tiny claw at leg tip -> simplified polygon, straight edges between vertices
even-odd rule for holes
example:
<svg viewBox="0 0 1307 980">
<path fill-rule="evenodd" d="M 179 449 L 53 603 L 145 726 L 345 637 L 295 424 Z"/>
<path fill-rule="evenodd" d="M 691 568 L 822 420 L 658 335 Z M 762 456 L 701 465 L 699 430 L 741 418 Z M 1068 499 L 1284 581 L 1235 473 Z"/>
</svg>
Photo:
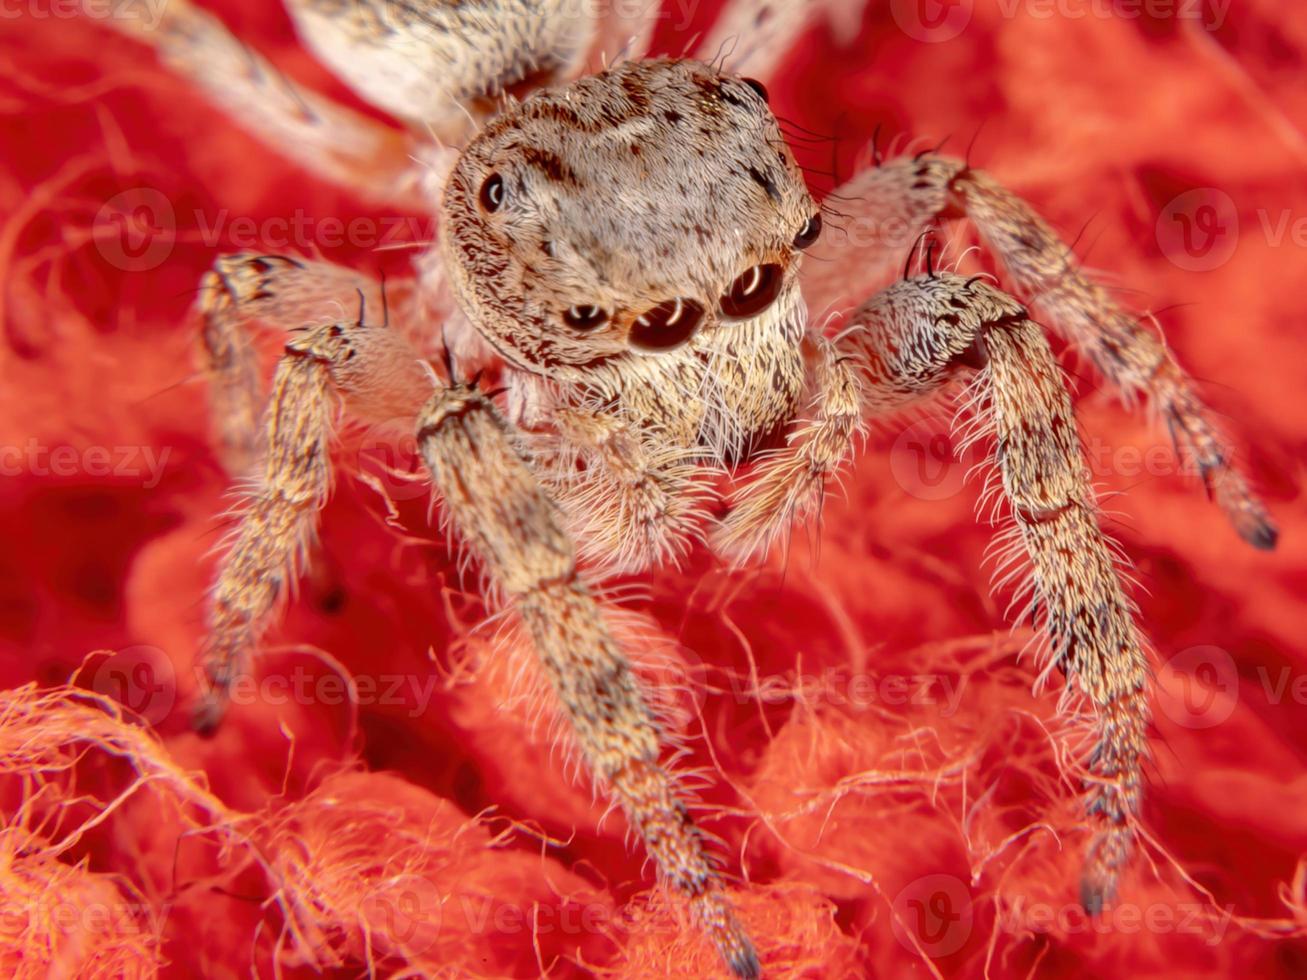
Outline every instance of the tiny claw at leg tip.
<svg viewBox="0 0 1307 980">
<path fill-rule="evenodd" d="M 1259 550 L 1270 551 L 1276 548 L 1279 538 L 1279 530 L 1272 523 L 1261 521 L 1256 523 L 1242 535 L 1249 545 Z"/>
<path fill-rule="evenodd" d="M 1091 918 L 1097 917 L 1111 897 L 1112 888 L 1087 878 L 1082 880 L 1080 892 L 1081 904 L 1087 915 Z"/>
<path fill-rule="evenodd" d="M 214 736 L 219 728 L 225 712 L 223 706 L 214 699 L 206 698 L 196 705 L 192 713 L 191 722 L 192 730 L 204 738 L 210 738 Z"/>
<path fill-rule="evenodd" d="M 761 976 L 761 967 L 757 955 L 751 947 L 733 957 L 730 963 L 730 968 L 733 974 L 743 980 L 758 980 Z"/>
</svg>

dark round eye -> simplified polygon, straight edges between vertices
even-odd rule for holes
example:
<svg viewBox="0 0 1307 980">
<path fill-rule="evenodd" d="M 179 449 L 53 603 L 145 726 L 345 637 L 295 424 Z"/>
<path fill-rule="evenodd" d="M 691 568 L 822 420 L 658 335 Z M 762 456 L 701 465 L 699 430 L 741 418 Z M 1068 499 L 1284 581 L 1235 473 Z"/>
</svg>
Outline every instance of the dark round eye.
<svg viewBox="0 0 1307 980">
<path fill-rule="evenodd" d="M 587 331 L 596 329 L 608 321 L 609 316 L 606 310 L 592 304 L 573 305 L 563 313 L 563 319 L 566 324 L 574 329 Z"/>
<path fill-rule="evenodd" d="M 728 317 L 738 319 L 752 317 L 769 307 L 775 300 L 782 286 L 783 276 L 781 267 L 776 264 L 766 264 L 753 267 L 737 277 L 720 301 L 721 311 Z"/>
<path fill-rule="evenodd" d="M 500 174 L 496 172 L 486 177 L 479 190 L 479 201 L 484 210 L 492 213 L 498 210 L 504 201 L 504 191 L 503 180 Z"/>
<path fill-rule="evenodd" d="M 758 80 L 751 78 L 742 78 L 743 83 L 749 87 L 765 102 L 769 102 L 769 93 L 765 86 Z"/>
<path fill-rule="evenodd" d="M 816 213 L 809 218 L 796 235 L 793 241 L 793 247 L 800 250 L 806 249 L 816 242 L 820 235 L 823 227 L 822 217 L 820 213 Z"/>
<path fill-rule="evenodd" d="M 690 338 L 702 320 L 705 311 L 702 306 L 690 299 L 676 298 L 662 303 L 647 311 L 633 321 L 629 337 L 631 345 L 644 350 L 657 351 L 669 350 L 680 345 Z"/>
</svg>

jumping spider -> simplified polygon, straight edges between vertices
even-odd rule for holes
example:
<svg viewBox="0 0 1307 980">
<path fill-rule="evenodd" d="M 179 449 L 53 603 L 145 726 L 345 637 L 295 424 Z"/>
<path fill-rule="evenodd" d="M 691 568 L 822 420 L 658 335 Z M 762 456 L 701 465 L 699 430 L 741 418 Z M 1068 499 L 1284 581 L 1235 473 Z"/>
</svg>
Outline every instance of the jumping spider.
<svg viewBox="0 0 1307 980">
<path fill-rule="evenodd" d="M 322 261 L 250 253 L 220 257 L 198 300 L 219 445 L 235 471 L 261 459 L 263 472 L 220 569 L 202 661 L 212 685 L 196 716 L 206 730 L 221 718 L 227 685 L 252 656 L 328 492 L 332 419 L 340 403 L 358 418 L 409 418 L 447 517 L 525 627 L 593 775 L 624 808 L 669 889 L 681 896 L 736 976 L 757 977 L 761 966 L 666 763 L 658 726 L 577 562 L 632 571 L 674 559 L 699 540 L 736 562 L 765 552 L 794 521 L 813 515 L 829 477 L 851 457 L 867 422 L 965 382 L 974 433 L 992 443 L 996 492 L 1010 517 L 1013 558 L 1028 562 L 1030 599 L 1051 659 L 1072 678 L 1097 719 L 1083 796 L 1091 829 L 1081 899 L 1091 913 L 1110 897 L 1132 850 L 1148 724 L 1147 660 L 1113 551 L 1101 530 L 1066 387 L 1041 323 L 1068 337 L 1129 402 L 1146 395 L 1245 541 L 1269 549 L 1277 536 L 1193 387 L 1159 341 L 1077 268 L 1069 249 L 1027 205 L 967 163 L 930 152 L 877 163 L 837 191 L 848 217 L 927 230 L 942 220 L 969 218 L 998 258 L 1013 292 L 927 266 L 864 298 L 856 283 L 886 282 L 899 254 L 823 232 L 823 220 L 757 80 L 804 5 L 732 4 L 722 23 L 765 25 L 734 73 L 695 59 L 642 59 L 658 4 L 633 17 L 601 16 L 581 0 L 286 0 L 302 39 L 356 91 L 413 128 L 394 130 L 293 87 L 203 11 L 172 0 L 159 29 L 136 34 L 243 123 L 309 169 L 380 199 L 423 206 L 439 215 L 439 245 L 417 259 L 415 280 L 383 297 L 379 282 Z M 245 329 L 252 320 L 301 331 L 285 348 L 266 403 Z M 380 311 L 389 299 L 385 325 L 359 314 L 321 323 L 322 309 Z M 468 378 L 477 362 L 494 363 L 499 387 L 489 392 Z M 843 312 L 829 336 L 808 310 Z M 724 494 L 704 476 L 711 471 L 734 481 Z"/>
</svg>

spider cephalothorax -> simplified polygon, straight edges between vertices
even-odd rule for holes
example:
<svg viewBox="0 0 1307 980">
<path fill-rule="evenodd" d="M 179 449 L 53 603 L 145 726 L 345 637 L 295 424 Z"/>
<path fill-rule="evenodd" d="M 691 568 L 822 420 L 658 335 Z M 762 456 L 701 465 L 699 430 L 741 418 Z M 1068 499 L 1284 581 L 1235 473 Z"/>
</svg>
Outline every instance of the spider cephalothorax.
<svg viewBox="0 0 1307 980">
<path fill-rule="evenodd" d="M 208 729 L 222 716 L 231 682 L 252 656 L 330 485 L 331 422 L 339 400 L 351 413 L 411 424 L 447 519 L 482 564 L 496 595 L 521 621 L 589 771 L 620 804 L 671 891 L 683 898 L 737 976 L 757 976 L 761 966 L 661 750 L 665 737 L 610 625 L 605 602 L 587 586 L 581 561 L 634 570 L 675 559 L 701 541 L 733 561 L 764 552 L 799 519 L 815 512 L 828 479 L 850 460 L 866 424 L 932 396 L 962 389 L 970 434 L 992 446 L 990 494 L 1006 519 L 1004 563 L 1015 562 L 1050 663 L 1062 669 L 1093 720 L 1093 747 L 1081 764 L 1089 833 L 1082 902 L 1093 912 L 1112 896 L 1133 849 L 1149 718 L 1145 648 L 1084 468 L 1070 399 L 1044 325 L 1077 343 L 1124 396 L 1148 395 L 1242 537 L 1259 548 L 1275 545 L 1275 531 L 1188 378 L 1158 341 L 1070 259 L 1070 250 L 1031 208 L 981 171 L 933 152 L 878 163 L 838 190 L 844 217 L 925 234 L 939 221 L 968 218 L 997 256 L 1016 296 L 979 277 L 936 271 L 927 247 L 924 274 L 893 279 L 903 250 L 828 234 L 757 80 L 773 65 L 775 32 L 793 28 L 803 6 L 734 2 L 724 21 L 761 30 L 732 72 L 695 60 L 640 60 L 658 6 L 631 17 L 572 12 L 569 3 L 291 2 L 304 34 L 356 89 L 397 114 L 468 140 L 458 158 L 283 83 L 205 14 L 175 0 L 152 44 L 240 118 L 306 166 L 378 196 L 405 199 L 439 181 L 440 248 L 415 264 L 420 274 L 386 306 L 379 282 L 327 262 L 248 254 L 218 257 L 198 303 L 221 447 L 235 468 L 258 458 L 263 471 L 220 571 L 202 663 L 208 682 L 197 718 Z M 502 368 L 503 386 L 483 393 L 439 341 L 460 314 L 446 300 L 446 286 Z M 242 332 L 250 319 L 301 330 L 279 361 L 263 426 L 260 372 Z M 558 83 L 489 114 L 474 136 L 456 104 L 538 75 Z M 357 308 L 389 310 L 384 324 L 338 312 Z M 734 482 L 719 500 L 703 469 Z M 631 59 L 596 71 L 624 45 Z"/>
<path fill-rule="evenodd" d="M 801 338 L 807 317 L 798 283 L 800 251 L 814 242 L 822 220 L 759 86 L 694 60 L 625 62 L 606 72 L 535 94 L 490 122 L 462 153 L 448 180 L 443 205 L 443 254 L 461 300 L 486 340 L 515 368 L 559 381 L 586 384 L 593 396 L 621 401 L 631 418 L 661 423 L 683 445 L 698 441 L 737 456 L 747 440 L 772 429 L 795 413 L 802 383 Z"/>
</svg>

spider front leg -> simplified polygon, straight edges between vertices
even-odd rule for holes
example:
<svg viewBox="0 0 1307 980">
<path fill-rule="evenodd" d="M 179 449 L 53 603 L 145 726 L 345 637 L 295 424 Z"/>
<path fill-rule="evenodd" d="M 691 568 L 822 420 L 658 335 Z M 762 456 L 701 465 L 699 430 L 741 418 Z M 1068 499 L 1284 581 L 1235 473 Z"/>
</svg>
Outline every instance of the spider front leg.
<svg viewBox="0 0 1307 980">
<path fill-rule="evenodd" d="M 395 2 L 391 0 L 285 0 L 299 34 L 319 58 L 368 101 L 452 144 L 466 139 L 479 100 L 497 96 L 517 82 L 566 73 L 584 62 L 595 32 L 596 4 L 574 0 L 462 0 L 458 2 Z"/>
<path fill-rule="evenodd" d="M 887 162 L 862 173 L 832 195 L 843 215 L 843 228 L 835 228 L 811 250 L 804 273 L 804 294 L 815 310 L 855 303 L 889 278 L 887 274 L 919 234 L 939 220 L 966 217 L 973 221 L 986 242 L 993 247 L 1019 295 L 1032 305 L 1047 324 L 1086 351 L 1097 368 L 1118 389 L 1123 403 L 1132 404 L 1144 395 L 1165 420 L 1178 452 L 1192 455 L 1211 496 L 1243 539 L 1257 548 L 1273 548 L 1278 534 L 1265 508 L 1234 461 L 1233 452 L 1189 376 L 1176 363 L 1155 333 L 1119 308 L 1104 289 L 1083 273 L 1072 251 L 1028 205 L 984 173 L 954 159 L 928 153 Z"/>
<path fill-rule="evenodd" d="M 1111 898 L 1133 848 L 1133 826 L 1142 797 L 1142 764 L 1146 755 L 1148 665 L 1112 547 L 1102 528 L 1064 377 L 1041 328 L 1017 301 L 981 280 L 940 273 L 898 282 L 855 311 L 836 344 L 857 371 L 877 410 L 889 409 L 937 392 L 961 375 L 974 372 L 966 408 L 975 416 L 977 434 L 993 434 L 996 475 L 1012 521 L 1010 562 L 1028 559 L 1030 576 L 1025 586 L 1053 662 L 1073 678 L 1095 713 L 1094 745 L 1087 759 L 1085 797 L 1092 833 L 1082 885 L 1082 902 L 1092 914 Z"/>
<path fill-rule="evenodd" d="M 574 76 L 602 71 L 620 60 L 636 60 L 647 56 L 654 31 L 662 12 L 659 0 L 650 0 L 633 4 L 622 0 L 602 0 L 594 8 L 598 16 L 596 27 L 587 58 L 569 73 Z"/>
<path fill-rule="evenodd" d="M 734 73 L 768 81 L 798 40 L 809 30 L 823 21 L 828 22 L 840 45 L 850 43 L 859 31 L 865 0 L 806 0 L 800 3 L 789 0 L 729 0 L 718 17 L 710 33 L 699 46 L 697 56 L 708 61 L 720 60 Z"/>
<path fill-rule="evenodd" d="M 321 261 L 258 253 L 237 253 L 220 256 L 202 280 L 195 310 L 201 320 L 202 366 L 210 378 L 210 419 L 219 453 L 231 473 L 246 474 L 262 456 L 264 394 L 258 355 L 251 338 L 251 322 L 259 321 L 282 330 L 342 321 L 346 313 L 362 304 L 368 309 L 389 309 L 391 303 L 404 308 L 412 298 L 405 287 L 391 287 L 385 296 L 380 283 L 354 270 Z"/>
<path fill-rule="evenodd" d="M 1278 533 L 1261 500 L 1252 491 L 1244 474 L 1233 463 L 1232 449 L 1189 379 L 1153 331 L 1119 309 L 1104 288 L 1081 273 L 1070 250 L 1026 203 L 1005 190 L 985 174 L 965 170 L 953 180 L 953 194 L 998 254 L 1015 286 L 1054 327 L 1086 352 L 1099 371 L 1119 389 L 1121 399 L 1128 404 L 1145 394 L 1164 420 L 1176 449 L 1191 455 L 1213 500 L 1219 505 L 1242 538 L 1256 548 L 1268 550 L 1275 547 Z"/>
<path fill-rule="evenodd" d="M 979 280 L 932 274 L 898 282 L 852 313 L 849 324 L 834 341 L 814 340 L 813 408 L 782 449 L 763 459 L 756 474 L 736 492 L 716 540 L 719 549 L 737 558 L 761 551 L 796 519 L 816 510 L 824 483 L 850 455 L 863 420 L 902 408 L 940 391 L 968 372 L 974 373 L 970 410 L 978 415 L 979 432 L 993 432 L 998 479 L 1013 520 L 1011 560 L 1029 559 L 1031 575 L 1028 581 L 1039 627 L 1049 642 L 1051 659 L 1075 679 L 1096 715 L 1095 744 L 1088 757 L 1085 796 L 1093 833 L 1083 878 L 1082 902 L 1092 913 L 1111 897 L 1134 844 L 1132 824 L 1140 805 L 1149 713 L 1146 698 L 1147 662 L 1109 541 L 1101 529 L 1068 393 L 1046 337 L 1019 302 Z"/>
<path fill-rule="evenodd" d="M 522 620 L 567 717 L 589 769 L 617 799 L 657 865 L 661 879 L 690 904 L 691 913 L 738 977 L 757 977 L 760 969 L 753 945 L 736 920 L 718 874 L 704 850 L 701 835 L 679 795 L 674 777 L 660 763 L 660 729 L 624 656 L 605 623 L 600 604 L 578 576 L 573 543 L 563 529 L 559 511 L 516 448 L 507 425 L 490 400 L 470 386 L 458 385 L 437 394 L 419 415 L 419 448 L 442 496 L 449 517 Z"/>
<path fill-rule="evenodd" d="M 410 135 L 356 113 L 290 81 L 270 63 L 231 34 L 217 17 L 185 0 L 168 0 L 156 25 L 131 14 L 104 19 L 102 13 L 92 14 L 130 37 L 153 48 L 161 61 L 177 74 L 192 81 L 207 98 L 266 144 L 315 174 L 352 189 L 374 200 L 420 206 L 425 202 L 420 193 L 421 169 L 413 164 L 413 156 L 427 151 Z"/>
<path fill-rule="evenodd" d="M 753 476 L 732 494 L 727 513 L 713 537 L 713 549 L 739 563 L 764 554 L 793 524 L 819 512 L 821 500 L 827 482 L 851 455 L 857 437 L 863 432 L 863 416 L 873 413 L 869 394 L 849 358 L 843 356 L 831 342 L 810 335 L 804 340 L 812 356 L 810 385 L 813 393 L 808 416 L 788 436 L 786 447 L 763 455 Z"/>
<path fill-rule="evenodd" d="M 413 417 L 432 384 L 417 355 L 397 335 L 381 327 L 363 325 L 361 312 L 357 322 L 337 322 L 314 328 L 288 344 L 276 370 L 266 413 L 266 445 L 262 477 L 250 495 L 229 548 L 221 562 L 209 619 L 209 632 L 198 661 L 207 681 L 194 717 L 195 728 L 205 734 L 214 731 L 227 707 L 231 685 L 249 661 L 287 584 L 293 581 L 330 486 L 330 450 L 332 429 L 341 396 L 356 415 L 383 420 L 405 415 Z"/>
</svg>

